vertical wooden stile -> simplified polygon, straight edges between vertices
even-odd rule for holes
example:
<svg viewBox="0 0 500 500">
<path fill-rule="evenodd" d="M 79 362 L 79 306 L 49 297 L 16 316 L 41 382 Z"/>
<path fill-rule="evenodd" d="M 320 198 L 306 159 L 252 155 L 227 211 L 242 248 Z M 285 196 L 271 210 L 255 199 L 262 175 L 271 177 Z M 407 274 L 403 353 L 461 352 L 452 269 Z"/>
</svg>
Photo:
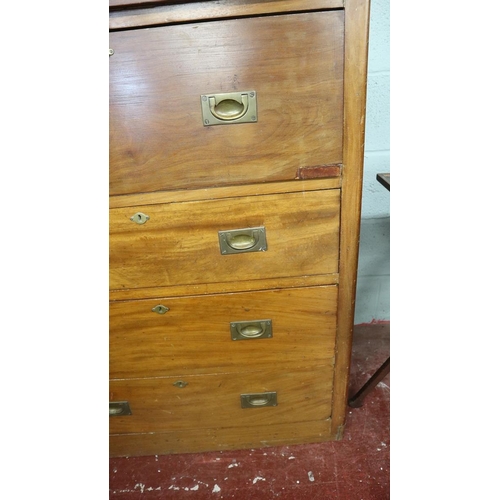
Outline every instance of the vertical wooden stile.
<svg viewBox="0 0 500 500">
<path fill-rule="evenodd" d="M 364 145 L 366 89 L 368 50 L 369 0 L 345 0 L 344 114 L 343 159 L 343 174 L 341 200 L 340 265 L 339 280 L 338 324 L 334 376 L 332 416 L 332 436 L 341 439 L 343 435 L 347 408 L 348 389 L 355 305 L 360 225 Z"/>
</svg>

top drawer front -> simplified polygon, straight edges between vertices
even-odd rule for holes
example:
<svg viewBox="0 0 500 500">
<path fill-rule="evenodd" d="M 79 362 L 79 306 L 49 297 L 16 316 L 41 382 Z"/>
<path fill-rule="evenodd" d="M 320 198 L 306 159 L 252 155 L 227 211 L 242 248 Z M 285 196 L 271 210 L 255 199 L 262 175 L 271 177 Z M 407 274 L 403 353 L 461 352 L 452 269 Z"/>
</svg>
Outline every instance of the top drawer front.
<svg viewBox="0 0 500 500">
<path fill-rule="evenodd" d="M 110 33 L 110 46 L 115 52 L 110 60 L 110 195 L 164 190 L 295 179 L 298 168 L 342 162 L 343 92 L 343 11 L 324 12 L 209 22 Z M 202 120 L 200 96 L 213 93 L 227 93 L 248 90 L 257 91 L 258 122 L 204 127 Z"/>
</svg>

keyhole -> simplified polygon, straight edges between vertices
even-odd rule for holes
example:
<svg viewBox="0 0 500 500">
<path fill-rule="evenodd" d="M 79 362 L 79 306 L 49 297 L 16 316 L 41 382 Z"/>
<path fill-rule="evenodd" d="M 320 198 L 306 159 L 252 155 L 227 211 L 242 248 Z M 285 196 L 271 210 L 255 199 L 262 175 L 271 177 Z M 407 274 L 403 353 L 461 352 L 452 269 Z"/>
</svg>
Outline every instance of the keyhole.
<svg viewBox="0 0 500 500">
<path fill-rule="evenodd" d="M 145 223 L 149 220 L 149 216 L 145 214 L 139 212 L 135 214 L 129 219 L 136 223 L 141 225 Z"/>
<path fill-rule="evenodd" d="M 187 386 L 188 384 L 187 382 L 183 381 L 178 381 L 173 384 L 173 385 L 179 388 L 183 388 Z"/>
</svg>

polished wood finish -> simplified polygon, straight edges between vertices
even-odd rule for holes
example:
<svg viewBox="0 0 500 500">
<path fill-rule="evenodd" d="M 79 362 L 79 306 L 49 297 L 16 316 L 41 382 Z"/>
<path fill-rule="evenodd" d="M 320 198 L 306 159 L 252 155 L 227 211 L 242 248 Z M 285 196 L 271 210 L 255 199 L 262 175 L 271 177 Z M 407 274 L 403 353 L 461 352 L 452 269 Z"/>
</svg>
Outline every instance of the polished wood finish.
<svg viewBox="0 0 500 500">
<path fill-rule="evenodd" d="M 278 278 L 261 278 L 254 280 L 241 280 L 223 283 L 222 288 L 225 293 L 232 293 L 246 291 L 254 291 L 269 290 L 287 288 L 334 285 L 338 284 L 339 280 L 338 273 L 324 274 L 310 276 L 289 276 Z M 175 286 L 137 289 L 136 288 L 117 290 L 110 290 L 109 295 L 110 301 L 132 300 L 139 299 L 147 299 L 171 296 L 175 297 L 197 295 L 195 296 L 208 295 L 221 292 L 221 283 L 199 283 L 189 285 L 183 284 Z"/>
<path fill-rule="evenodd" d="M 111 10 L 109 26 L 111 30 L 153 26 L 161 26 L 178 23 L 211 19 L 222 19 L 275 14 L 311 10 L 338 9 L 343 7 L 344 0 L 295 0 L 274 0 L 270 1 L 252 0 L 220 0 L 216 1 L 207 1 L 193 2 L 188 5 L 183 2 L 167 2 L 167 5 L 161 5 L 151 8 L 136 8 L 128 10 Z M 125 5 L 130 1 L 136 5 L 147 2 L 131 0 L 110 0 L 110 5 Z M 152 3 L 164 4 L 161 0 L 152 0 Z"/>
<path fill-rule="evenodd" d="M 328 419 L 291 423 L 281 422 L 277 424 L 253 425 L 246 430 L 239 427 L 230 427 L 226 428 L 214 427 L 210 429 L 194 427 L 188 430 L 178 430 L 163 432 L 143 433 L 111 434 L 109 446 L 114 456 L 142 456 L 177 453 L 181 450 L 185 453 L 191 453 L 215 450 L 226 450 L 297 444 L 308 442 L 318 442 L 331 440 L 330 428 L 332 420 Z"/>
<path fill-rule="evenodd" d="M 343 38 L 343 11 L 280 16 L 279 21 L 272 17 L 230 20 L 110 33 L 110 44 L 115 53 L 110 59 L 110 194 L 114 195 L 288 180 L 294 180 L 300 168 L 342 162 Z M 234 125 L 203 126 L 200 95 L 233 92 L 238 90 L 253 90 L 257 92 L 258 122 Z M 282 32 L 294 33 L 294 37 L 283 37 Z"/>
<path fill-rule="evenodd" d="M 364 145 L 365 115 L 368 47 L 369 2 L 365 0 L 345 0 L 345 39 L 344 150 L 340 252 L 340 263 L 337 346 L 332 411 L 332 433 L 339 438 L 343 436 L 346 414 L 355 305 L 360 227 Z"/>
<path fill-rule="evenodd" d="M 233 0 L 189 2 L 135 2 L 132 9 L 128 0 L 111 0 L 110 28 L 110 142 L 110 401 L 128 401 L 133 415 L 110 417 L 110 452 L 113 456 L 190 452 L 341 439 L 345 422 L 355 296 L 363 159 L 368 19 L 368 0 L 268 0 Z M 205 127 L 202 123 L 200 97 L 204 93 L 254 90 L 258 91 L 258 122 Z M 223 256 L 219 246 L 218 231 L 265 226 L 267 250 Z M 273 321 L 273 338 L 232 341 L 229 328 L 231 322 L 269 319 Z M 279 403 L 274 407 L 241 408 L 240 393 L 277 391 Z M 129 219 L 138 211 L 150 216 L 146 224 L 136 224 Z M 164 315 L 151 311 L 159 303 L 169 309 Z"/>
<path fill-rule="evenodd" d="M 166 191 L 150 193 L 143 193 L 110 197 L 109 208 L 117 208 L 141 206 L 178 202 L 197 201 L 228 198 L 235 198 L 243 196 L 254 196 L 272 194 L 279 194 L 295 192 L 299 193 L 310 191 L 341 188 L 341 178 L 323 178 L 321 179 L 307 180 L 307 182 L 297 179 L 294 183 L 274 182 L 257 184 L 253 184 L 249 190 L 249 186 L 229 186 L 200 189 Z"/>
<path fill-rule="evenodd" d="M 338 272 L 339 190 L 275 195 L 161 205 L 110 210 L 110 288 L 144 288 L 161 286 L 215 282 L 221 283 L 270 277 L 299 276 L 332 273 Z M 218 232 L 261 226 L 266 229 L 267 251 L 225 255 L 221 254 Z M 129 219 L 138 211 L 149 215 L 150 220 L 140 226 Z"/>
<path fill-rule="evenodd" d="M 180 0 L 109 0 L 109 4 L 110 10 L 122 8 L 127 7 L 135 7 L 143 5 L 151 6 L 156 5 L 169 5 L 178 4 Z M 188 0 L 183 3 L 196 2 L 196 0 Z"/>
<path fill-rule="evenodd" d="M 215 371 L 239 371 L 250 359 L 254 363 L 273 365 L 278 359 L 280 363 L 300 363 L 307 359 L 321 360 L 327 362 L 333 358 L 336 324 L 337 285 L 324 287 L 296 288 L 253 292 L 184 297 L 169 297 L 149 300 L 119 301 L 110 304 L 110 378 L 162 376 L 180 373 L 209 373 Z M 230 331 L 230 323 L 237 321 L 253 321 L 271 319 L 273 338 L 260 338 L 232 341 Z M 151 310 L 160 303 L 170 310 L 162 315 Z M 198 355 L 202 347 L 204 356 Z"/>
<path fill-rule="evenodd" d="M 214 373 L 202 375 L 187 375 L 183 374 L 173 377 L 111 380 L 110 385 L 110 401 L 130 401 L 132 415 L 110 417 L 109 424 L 111 433 L 156 432 L 202 428 L 240 427 L 241 432 L 253 433 L 252 427 L 271 424 L 323 420 L 330 417 L 331 393 L 333 370 L 331 365 L 304 368 L 298 367 L 293 371 L 278 371 L 270 367 L 266 370 L 252 371 L 241 371 L 237 373 Z M 241 408 L 240 394 L 253 393 L 262 393 L 274 390 L 277 394 L 278 405 L 274 406 L 255 408 Z M 187 383 L 182 389 L 174 385 L 178 380 Z"/>
</svg>

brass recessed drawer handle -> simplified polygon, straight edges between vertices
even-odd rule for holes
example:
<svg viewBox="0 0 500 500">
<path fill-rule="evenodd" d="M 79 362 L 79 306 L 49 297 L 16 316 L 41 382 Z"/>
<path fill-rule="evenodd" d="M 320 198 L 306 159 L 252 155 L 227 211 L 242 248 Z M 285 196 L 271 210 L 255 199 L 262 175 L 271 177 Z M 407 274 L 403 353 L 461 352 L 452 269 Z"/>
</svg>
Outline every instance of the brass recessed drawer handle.
<svg viewBox="0 0 500 500">
<path fill-rule="evenodd" d="M 215 96 L 208 97 L 209 104 L 209 108 L 212 114 L 213 115 L 220 120 L 229 121 L 235 120 L 243 116 L 248 111 L 248 94 L 241 94 L 241 102 L 231 98 L 220 100 L 217 105 Z"/>
<path fill-rule="evenodd" d="M 202 118 L 204 126 L 238 123 L 249 123 L 257 121 L 257 93 L 253 90 L 249 91 L 201 95 Z"/>
<path fill-rule="evenodd" d="M 109 416 L 120 416 L 131 415 L 132 413 L 128 402 L 126 401 L 118 401 L 116 402 L 110 402 L 109 405 Z"/>
<path fill-rule="evenodd" d="M 272 338 L 272 320 L 268 319 L 264 320 L 230 322 L 230 329 L 232 340 L 246 340 L 266 338 Z"/>
<path fill-rule="evenodd" d="M 219 231 L 219 240 L 221 255 L 229 254 L 265 251 L 267 250 L 266 228 L 262 226 L 260 227 L 256 227 L 232 230 L 224 231 Z"/>
<path fill-rule="evenodd" d="M 248 394 L 240 394 L 241 408 L 249 408 L 264 407 L 277 406 L 277 393 L 275 392 L 254 393 Z"/>
</svg>

